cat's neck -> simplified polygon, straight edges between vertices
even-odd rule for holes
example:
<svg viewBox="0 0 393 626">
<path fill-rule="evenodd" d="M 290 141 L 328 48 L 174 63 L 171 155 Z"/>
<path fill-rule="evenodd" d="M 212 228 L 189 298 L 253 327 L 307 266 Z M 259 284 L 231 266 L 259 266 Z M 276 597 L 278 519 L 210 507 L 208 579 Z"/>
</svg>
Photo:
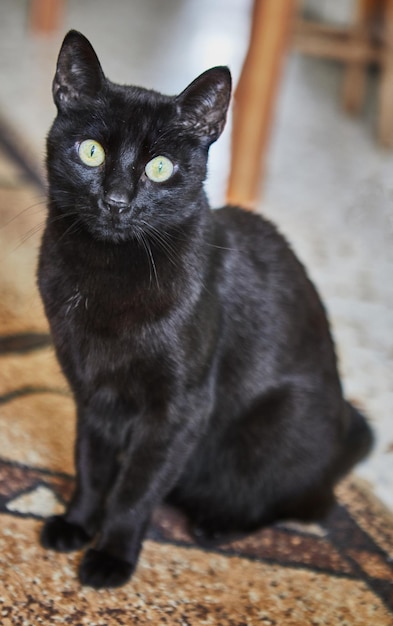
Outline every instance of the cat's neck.
<svg viewBox="0 0 393 626">
<path fill-rule="evenodd" d="M 43 245 L 46 254 L 41 254 L 41 268 L 47 267 L 47 275 L 53 274 L 54 280 L 61 276 L 64 291 L 73 299 L 76 293 L 79 298 L 88 303 L 88 308 L 82 312 L 96 327 L 100 319 L 109 320 L 118 329 L 122 324 L 141 323 L 167 315 L 169 311 L 179 307 L 179 293 L 181 293 L 184 311 L 191 309 L 202 293 L 212 264 L 211 256 L 216 253 L 215 247 L 208 244 L 214 241 L 214 218 L 206 203 L 179 226 L 173 225 L 163 230 L 161 241 L 145 239 L 144 243 L 134 238 L 122 243 L 114 243 L 96 240 L 83 228 L 76 229 L 73 224 L 66 224 L 66 219 L 56 219 L 55 206 L 51 204 Z M 119 314 L 127 316 L 121 322 Z"/>
</svg>

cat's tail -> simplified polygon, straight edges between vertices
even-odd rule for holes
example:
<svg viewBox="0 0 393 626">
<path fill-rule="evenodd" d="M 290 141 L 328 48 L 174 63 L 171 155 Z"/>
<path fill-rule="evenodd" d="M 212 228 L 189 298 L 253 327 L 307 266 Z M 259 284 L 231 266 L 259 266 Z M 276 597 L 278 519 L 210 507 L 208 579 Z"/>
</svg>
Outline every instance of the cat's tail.
<svg viewBox="0 0 393 626">
<path fill-rule="evenodd" d="M 345 402 L 345 409 L 347 412 L 347 426 L 342 443 L 334 469 L 335 481 L 341 478 L 370 453 L 374 443 L 374 436 L 371 428 L 365 416 L 349 402 Z"/>
</svg>

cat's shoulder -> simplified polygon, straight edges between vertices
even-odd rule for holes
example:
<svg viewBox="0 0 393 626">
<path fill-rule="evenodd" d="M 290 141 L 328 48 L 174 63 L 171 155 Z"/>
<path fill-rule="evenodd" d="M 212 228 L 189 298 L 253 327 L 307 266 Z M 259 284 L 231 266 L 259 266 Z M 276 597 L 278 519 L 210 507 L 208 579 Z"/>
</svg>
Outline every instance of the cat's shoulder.
<svg viewBox="0 0 393 626">
<path fill-rule="evenodd" d="M 235 206 L 228 205 L 213 211 L 213 217 L 218 227 L 232 233 L 237 237 L 252 240 L 257 238 L 260 242 L 261 238 L 281 244 L 287 245 L 287 243 L 279 231 L 275 224 L 258 213 Z"/>
<path fill-rule="evenodd" d="M 217 241 L 228 250 L 227 255 L 236 258 L 236 262 L 254 263 L 273 264 L 277 272 L 280 267 L 283 273 L 290 271 L 302 275 L 304 271 L 287 239 L 273 222 L 256 212 L 233 206 L 226 206 L 212 211 L 215 224 L 215 236 Z"/>
</svg>

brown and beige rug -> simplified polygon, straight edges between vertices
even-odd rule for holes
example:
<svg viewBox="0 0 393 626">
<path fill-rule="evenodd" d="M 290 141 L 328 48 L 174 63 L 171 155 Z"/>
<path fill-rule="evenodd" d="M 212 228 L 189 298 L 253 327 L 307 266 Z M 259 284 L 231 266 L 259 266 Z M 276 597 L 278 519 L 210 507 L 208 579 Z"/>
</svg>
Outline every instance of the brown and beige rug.
<svg viewBox="0 0 393 626">
<path fill-rule="evenodd" d="M 193 543 L 184 520 L 176 511 L 163 507 L 156 511 L 135 575 L 128 585 L 116 591 L 96 591 L 80 586 L 75 575 L 80 555 L 60 555 L 43 550 L 37 541 L 43 517 L 61 510 L 73 487 L 72 449 L 74 433 L 74 414 L 73 403 L 52 351 L 46 323 L 35 286 L 36 252 L 45 212 L 44 193 L 28 183 L 22 174 L 0 154 L 0 590 L 0 621 L 2 625 L 64 624 L 98 626 L 142 624 L 246 626 L 251 625 L 303 625 L 387 626 L 393 624 L 393 519 L 365 486 L 352 476 L 339 487 L 339 503 L 323 526 L 280 525 L 262 530 L 242 540 L 211 550 L 202 549 Z"/>
</svg>

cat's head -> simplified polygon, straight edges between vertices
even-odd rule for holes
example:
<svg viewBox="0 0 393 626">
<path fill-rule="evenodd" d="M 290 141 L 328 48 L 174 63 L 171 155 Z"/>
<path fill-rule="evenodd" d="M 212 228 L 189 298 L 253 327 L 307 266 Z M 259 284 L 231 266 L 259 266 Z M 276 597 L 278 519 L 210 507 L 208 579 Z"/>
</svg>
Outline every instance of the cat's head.
<svg viewBox="0 0 393 626">
<path fill-rule="evenodd" d="M 203 184 L 206 174 L 206 165 L 209 146 L 219 137 L 224 127 L 231 89 L 231 77 L 228 69 L 224 67 L 212 68 L 197 78 L 178 96 L 165 96 L 157 92 L 136 87 L 115 85 L 105 77 L 97 57 L 89 41 L 77 31 L 70 31 L 65 38 L 59 56 L 53 86 L 53 95 L 58 114 L 48 136 L 47 159 L 51 202 L 59 211 L 74 217 L 76 222 L 96 239 L 117 242 L 136 237 L 142 229 L 147 232 L 178 224 L 191 217 L 203 200 Z"/>
</svg>

